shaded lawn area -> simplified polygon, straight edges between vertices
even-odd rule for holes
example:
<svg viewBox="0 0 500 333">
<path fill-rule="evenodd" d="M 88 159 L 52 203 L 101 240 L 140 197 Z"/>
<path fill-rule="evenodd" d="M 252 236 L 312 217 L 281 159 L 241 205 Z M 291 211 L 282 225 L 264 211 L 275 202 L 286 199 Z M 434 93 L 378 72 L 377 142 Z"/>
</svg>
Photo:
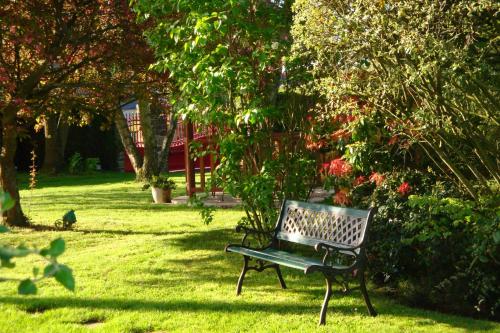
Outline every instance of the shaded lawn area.
<svg viewBox="0 0 500 333">
<path fill-rule="evenodd" d="M 40 282 L 38 296 L 17 296 L 15 283 L 5 282 L 0 284 L 0 333 L 41 332 L 332 332 L 432 332 L 500 331 L 499 323 L 475 320 L 406 307 L 372 291 L 372 301 L 380 316 L 373 318 L 368 316 L 359 290 L 343 296 L 338 290 L 330 302 L 326 327 L 318 327 L 317 322 L 324 291 L 324 281 L 320 275 L 305 276 L 299 271 L 283 268 L 283 273 L 289 289 L 281 290 L 273 270 L 263 273 L 248 272 L 241 297 L 235 297 L 235 288 L 242 262 L 241 257 L 224 253 L 223 248 L 228 241 L 238 242 L 240 236 L 233 232 L 235 224 L 242 215 L 242 210 L 217 210 L 213 224 L 206 226 L 201 223 L 198 211 L 185 206 L 154 205 L 149 191 L 142 191 L 131 175 L 116 173 L 103 173 L 87 176 L 42 177 L 36 190 L 26 190 L 27 177 L 21 177 L 23 206 L 35 224 L 49 226 L 68 209 L 75 209 L 78 220 L 75 231 L 53 231 L 15 230 L 11 233 L 2 235 L 2 242 L 25 243 L 42 247 L 52 239 L 61 236 L 67 241 L 67 250 L 60 260 L 73 268 L 77 285 L 75 293 L 68 292 L 52 280 Z M 2 270 L 2 275 L 27 276 L 34 264 L 42 264 L 37 258 L 29 257 L 19 261 L 15 271 Z M 176 174 L 179 186 L 174 195 L 183 193 L 183 176 Z"/>
</svg>

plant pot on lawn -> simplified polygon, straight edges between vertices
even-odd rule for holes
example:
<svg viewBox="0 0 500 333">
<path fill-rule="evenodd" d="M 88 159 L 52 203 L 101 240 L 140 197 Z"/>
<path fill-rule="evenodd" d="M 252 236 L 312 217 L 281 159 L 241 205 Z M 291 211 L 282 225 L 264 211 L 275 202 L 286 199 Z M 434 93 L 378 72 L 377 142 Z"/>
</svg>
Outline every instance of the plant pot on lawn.
<svg viewBox="0 0 500 333">
<path fill-rule="evenodd" d="M 170 203 L 171 201 L 171 195 L 172 189 L 165 189 L 161 188 L 153 187 L 151 189 L 154 202 L 157 203 Z"/>
<path fill-rule="evenodd" d="M 176 188 L 176 185 L 174 181 L 165 176 L 159 175 L 161 176 L 153 176 L 149 184 L 146 184 L 144 188 L 151 187 L 153 199 L 155 203 L 171 203 L 171 196 L 172 190 Z"/>
</svg>

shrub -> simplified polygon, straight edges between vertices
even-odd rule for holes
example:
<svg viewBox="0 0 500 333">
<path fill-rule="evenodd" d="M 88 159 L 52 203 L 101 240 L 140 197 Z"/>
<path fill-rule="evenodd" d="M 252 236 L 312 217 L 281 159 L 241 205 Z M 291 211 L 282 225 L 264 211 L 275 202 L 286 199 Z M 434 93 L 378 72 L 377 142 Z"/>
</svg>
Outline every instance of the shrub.
<svg viewBox="0 0 500 333">
<path fill-rule="evenodd" d="M 85 168 L 84 160 L 80 153 L 77 152 L 70 157 L 69 163 L 68 170 L 70 174 L 79 174 L 83 172 Z"/>
<path fill-rule="evenodd" d="M 175 182 L 167 176 L 159 175 L 157 176 L 152 176 L 152 177 L 149 183 L 145 184 L 143 187 L 144 190 L 150 187 L 156 188 L 160 188 L 165 190 L 172 189 L 176 189 L 177 186 Z"/>
<path fill-rule="evenodd" d="M 493 197 L 477 202 L 446 196 L 447 192 L 438 189 L 444 187 L 439 183 L 430 191 L 426 191 L 425 185 L 421 190 L 430 194 L 410 195 L 408 199 L 399 192 L 397 185 L 401 181 L 393 181 L 390 177 L 384 185 L 376 188 L 369 198 L 380 207 L 372 228 L 369 252 L 370 269 L 375 281 L 380 284 L 390 283 L 394 286 L 404 286 L 401 291 L 405 298 L 414 304 L 469 315 L 484 317 L 499 318 L 500 302 L 499 274 L 500 218 L 499 197 Z M 417 183 L 414 187 L 415 194 L 419 191 Z"/>
</svg>

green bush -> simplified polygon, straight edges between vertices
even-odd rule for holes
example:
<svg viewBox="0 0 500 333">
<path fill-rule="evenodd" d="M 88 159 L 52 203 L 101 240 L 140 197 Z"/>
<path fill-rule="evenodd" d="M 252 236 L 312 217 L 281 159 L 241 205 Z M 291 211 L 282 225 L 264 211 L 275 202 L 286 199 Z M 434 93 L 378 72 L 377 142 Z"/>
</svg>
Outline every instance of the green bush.
<svg viewBox="0 0 500 333">
<path fill-rule="evenodd" d="M 390 283 L 394 286 L 404 287 L 399 289 L 407 300 L 416 305 L 436 308 L 440 310 L 484 317 L 499 318 L 500 304 L 499 274 L 500 270 L 500 218 L 499 197 L 493 197 L 477 202 L 445 196 L 448 192 L 443 190 L 443 186 L 436 186 L 426 195 L 410 195 L 408 199 L 401 196 L 391 184 L 391 180 L 387 180 L 384 185 L 376 188 L 369 198 L 380 207 L 372 228 L 369 254 L 370 269 L 376 282 L 380 284 Z M 447 185 L 448 189 L 453 186 Z"/>
<path fill-rule="evenodd" d="M 83 158 L 80 153 L 76 153 L 71 156 L 69 161 L 68 170 L 70 174 L 80 174 L 84 171 L 85 167 L 85 162 Z"/>
</svg>

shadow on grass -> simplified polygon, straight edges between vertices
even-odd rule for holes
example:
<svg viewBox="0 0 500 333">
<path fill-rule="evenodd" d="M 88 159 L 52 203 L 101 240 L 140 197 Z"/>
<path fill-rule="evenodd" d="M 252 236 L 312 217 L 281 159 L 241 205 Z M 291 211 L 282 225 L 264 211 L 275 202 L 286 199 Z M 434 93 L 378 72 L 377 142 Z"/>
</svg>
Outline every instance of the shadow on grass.
<svg viewBox="0 0 500 333">
<path fill-rule="evenodd" d="M 117 235 L 121 236 L 134 235 L 140 235 L 163 236 L 181 235 L 185 234 L 194 233 L 189 231 L 167 231 L 163 232 L 157 231 L 146 231 L 130 230 L 108 229 L 75 229 L 77 228 L 69 229 L 64 229 L 49 225 L 45 225 L 34 224 L 27 228 L 39 232 L 51 232 L 55 231 L 60 232 L 66 231 L 69 232 L 85 234 L 106 235 Z"/>
<path fill-rule="evenodd" d="M 316 306 L 278 302 L 268 303 L 246 302 L 241 298 L 235 298 L 235 302 L 223 301 L 203 301 L 185 300 L 147 301 L 139 299 L 108 299 L 104 298 L 98 299 L 63 297 L 40 297 L 34 298 L 10 297 L 0 297 L 0 303 L 17 305 L 20 309 L 32 314 L 34 309 L 39 312 L 53 309 L 68 308 L 106 309 L 124 311 L 157 311 L 180 312 L 208 312 L 233 313 L 250 313 L 261 312 L 284 315 L 319 313 L 320 305 Z M 416 316 L 433 320 L 420 322 L 416 324 L 425 325 L 431 327 L 434 321 L 446 324 L 452 327 L 464 328 L 479 331 L 489 330 L 495 327 L 493 323 L 482 321 L 469 321 L 465 318 L 444 317 L 438 314 L 431 313 L 419 314 L 412 310 L 398 307 L 397 311 L 392 311 L 392 307 L 386 307 L 380 311 L 381 315 L 374 320 L 383 320 L 384 315 L 388 315 L 412 318 Z M 329 308 L 329 316 L 340 313 L 344 316 L 358 316 L 359 314 L 350 305 L 340 305 L 331 302 Z"/>
<path fill-rule="evenodd" d="M 37 184 L 36 188 L 44 188 L 66 186 L 78 186 L 99 185 L 135 181 L 135 175 L 130 173 L 110 172 L 98 172 L 90 174 L 78 175 L 62 174 L 54 176 L 41 174 L 37 175 Z M 20 174 L 18 177 L 18 182 L 20 190 L 24 190 L 28 189 L 29 183 L 29 176 L 26 174 Z"/>
<path fill-rule="evenodd" d="M 74 232 L 85 234 L 93 234 L 116 235 L 125 235 L 123 236 L 132 235 L 142 235 L 163 236 L 167 236 L 191 233 L 187 231 L 170 231 L 166 232 L 148 231 L 126 230 L 118 230 L 114 229 L 102 230 L 82 229 L 80 230 L 71 230 Z"/>
<path fill-rule="evenodd" d="M 242 235 L 235 232 L 234 229 L 229 229 L 225 228 L 223 229 L 216 229 L 200 232 L 194 232 L 170 241 L 170 245 L 175 245 L 184 251 L 195 250 L 220 250 L 223 254 L 226 243 L 239 243 Z"/>
<path fill-rule="evenodd" d="M 37 204 L 45 206 L 49 202 L 52 207 L 64 206 L 83 209 L 87 209 L 90 207 L 94 209 L 121 210 L 136 210 L 140 209 L 144 211 L 162 211 L 189 212 L 198 211 L 198 208 L 191 207 L 186 204 L 179 205 L 169 204 L 153 204 L 151 192 L 144 192 L 139 190 L 135 191 L 127 191 L 122 193 L 115 191 L 104 191 L 100 190 L 95 192 L 86 191 L 78 194 L 59 193 L 47 194 L 43 194 L 43 202 Z M 175 196 L 183 193 L 180 190 L 179 193 L 174 193 Z"/>
<path fill-rule="evenodd" d="M 100 185 L 135 181 L 135 174 L 122 172 L 103 171 L 93 173 L 77 175 L 65 174 L 54 175 L 54 176 L 42 174 L 37 175 L 37 184 L 36 188 L 45 188 L 65 186 L 79 186 Z M 18 174 L 18 185 L 21 190 L 26 190 L 29 186 L 29 174 Z M 184 172 L 175 172 L 170 174 L 169 177 L 176 178 L 176 182 L 181 183 L 184 181 Z M 138 187 L 140 187 L 141 183 L 137 182 Z"/>
<path fill-rule="evenodd" d="M 314 307 L 296 304 L 292 306 L 287 303 L 275 304 L 239 302 L 213 301 L 178 300 L 164 301 L 147 301 L 139 299 L 100 299 L 61 297 L 39 297 L 31 299 L 16 297 L 0 297 L 0 302 L 6 304 L 13 304 L 17 305 L 24 311 L 32 314 L 34 309 L 39 312 L 60 308 L 81 308 L 100 309 L 123 310 L 147 310 L 158 311 L 209 312 L 217 312 L 221 311 L 230 313 L 262 311 L 263 312 L 289 314 L 297 314 L 310 312 Z M 348 314 L 352 314 L 352 308 L 348 306 L 334 307 L 335 309 Z"/>
</svg>

